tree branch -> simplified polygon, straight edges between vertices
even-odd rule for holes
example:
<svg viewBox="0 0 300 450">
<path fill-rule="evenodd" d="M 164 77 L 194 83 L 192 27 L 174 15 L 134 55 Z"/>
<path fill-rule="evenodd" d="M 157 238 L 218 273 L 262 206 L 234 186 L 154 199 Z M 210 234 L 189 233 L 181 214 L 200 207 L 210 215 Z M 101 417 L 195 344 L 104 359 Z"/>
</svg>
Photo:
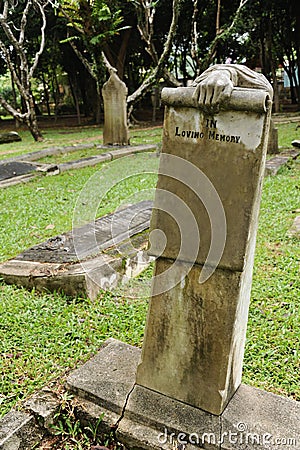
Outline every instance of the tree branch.
<svg viewBox="0 0 300 450">
<path fill-rule="evenodd" d="M 234 27 L 239 17 L 241 11 L 244 6 L 248 1 L 249 0 L 240 0 L 240 3 L 238 8 L 237 9 L 232 21 L 230 25 L 227 29 L 223 30 L 219 30 L 219 32 L 215 37 L 210 46 L 210 48 L 208 52 L 201 65 L 201 72 L 208 68 L 210 64 L 215 53 L 216 48 L 219 41 L 227 34 L 229 34 Z"/>
<path fill-rule="evenodd" d="M 98 81 L 98 79 L 96 74 L 93 69 L 91 64 L 90 63 L 83 55 L 78 49 L 72 40 L 69 41 L 69 42 L 73 50 L 77 56 L 78 58 L 82 63 L 94 80 L 95 79 L 97 83 Z"/>
<path fill-rule="evenodd" d="M 20 32 L 19 39 L 18 41 L 20 46 L 23 45 L 24 41 L 26 24 L 27 24 L 27 16 L 32 5 L 32 0 L 28 0 L 26 5 L 23 11 L 21 20 L 20 25 Z"/>
<path fill-rule="evenodd" d="M 164 47 L 163 51 L 156 66 L 152 72 L 137 90 L 127 98 L 127 104 L 129 105 L 133 104 L 150 89 L 161 76 L 166 76 L 165 67 L 166 62 L 171 52 L 173 39 L 176 31 L 180 9 L 181 4 L 183 0 L 173 0 L 173 4 L 172 11 L 173 11 L 172 20 Z"/>
<path fill-rule="evenodd" d="M 41 5 L 40 2 L 36 1 L 36 3 L 38 6 L 42 18 L 41 35 L 41 40 L 39 50 L 36 52 L 33 64 L 32 65 L 29 72 L 29 78 L 32 78 L 33 74 L 36 69 L 41 55 L 42 55 L 45 45 L 45 37 L 46 21 L 46 17 L 45 13 L 44 8 L 47 5 Z"/>
</svg>

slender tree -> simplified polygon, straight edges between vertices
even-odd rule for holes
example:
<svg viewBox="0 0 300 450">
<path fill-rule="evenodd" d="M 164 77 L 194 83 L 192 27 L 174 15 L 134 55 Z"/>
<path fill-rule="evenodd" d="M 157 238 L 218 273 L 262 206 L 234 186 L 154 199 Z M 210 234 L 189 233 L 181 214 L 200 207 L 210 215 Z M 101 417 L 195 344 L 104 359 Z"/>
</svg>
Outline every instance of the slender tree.
<svg viewBox="0 0 300 450">
<path fill-rule="evenodd" d="M 13 0 L 5 0 L 1 2 L 0 25 L 1 30 L 0 43 L 1 57 L 4 61 L 11 74 L 14 85 L 18 90 L 22 101 L 22 110 L 17 109 L 15 105 L 10 104 L 0 95 L 0 103 L 15 119 L 26 124 L 35 140 L 40 142 L 43 138 L 38 125 L 35 110 L 34 98 L 32 93 L 31 82 L 37 67 L 45 45 L 46 14 L 45 9 L 47 5 L 47 0 L 31 0 L 16 2 Z M 37 20 L 39 31 L 39 37 L 36 41 L 35 49 L 29 48 L 29 42 L 32 42 L 32 36 L 28 36 L 28 25 L 30 20 Z"/>
</svg>

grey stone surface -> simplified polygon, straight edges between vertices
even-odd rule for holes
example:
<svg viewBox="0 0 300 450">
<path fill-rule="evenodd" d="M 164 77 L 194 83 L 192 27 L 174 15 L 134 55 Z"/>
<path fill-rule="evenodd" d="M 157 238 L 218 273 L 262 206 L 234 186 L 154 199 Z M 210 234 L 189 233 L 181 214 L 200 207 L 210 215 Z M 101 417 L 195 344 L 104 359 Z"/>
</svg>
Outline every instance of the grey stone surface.
<svg viewBox="0 0 300 450">
<path fill-rule="evenodd" d="M 97 405 L 93 402 L 77 397 L 76 398 L 76 416 L 80 421 L 83 426 L 98 426 L 98 430 L 104 433 L 111 433 L 112 430 L 114 430 L 117 423 L 120 418 L 120 415 L 102 406 Z M 101 418 L 101 421 L 99 425 L 99 418 Z"/>
<path fill-rule="evenodd" d="M 220 414 L 241 382 L 243 353 L 247 321 L 247 313 L 250 296 L 251 273 L 217 269 L 205 283 L 198 283 L 202 268 L 195 264 L 182 282 L 163 293 L 152 297 L 150 303 L 142 355 L 142 362 L 137 371 L 136 383 L 186 403 L 209 411 L 215 414 Z M 155 275 L 158 279 L 161 274 L 173 271 L 174 277 L 174 262 L 158 258 Z M 177 263 L 177 274 L 184 272 L 183 263 Z"/>
<path fill-rule="evenodd" d="M 14 177 L 6 179 L 7 180 L 0 181 L 0 188 L 4 188 L 12 186 L 17 184 L 26 183 L 34 178 L 39 175 L 37 172 L 33 172 L 35 173 L 31 173 Z"/>
<path fill-rule="evenodd" d="M 124 423 L 121 419 L 118 429 L 119 433 L 124 433 L 124 428 L 128 430 L 130 421 L 134 430 L 134 425 L 143 426 L 151 430 L 152 440 L 158 447 L 162 444 L 172 444 L 172 432 L 175 442 L 181 436 L 185 443 L 196 444 L 188 436 L 195 435 L 199 436 L 201 444 L 205 444 L 207 449 L 214 448 L 209 442 L 205 442 L 207 436 L 212 434 L 219 437 L 221 429 L 220 420 L 218 417 L 169 397 L 146 388 L 136 385 L 129 397 L 124 416 Z"/>
<path fill-rule="evenodd" d="M 211 243 L 211 221 L 218 212 L 211 204 L 212 210 L 209 216 L 207 206 L 211 203 L 212 192 L 209 191 L 204 178 L 200 178 L 200 173 L 204 174 L 210 181 L 217 193 L 223 206 L 227 223 L 226 243 L 220 263 L 221 268 L 237 270 L 243 270 L 247 243 L 253 216 L 256 212 L 259 195 L 258 185 L 262 175 L 267 141 L 265 136 L 267 123 L 262 115 L 257 119 L 257 113 L 224 111 L 215 116 L 213 121 L 194 108 L 178 108 L 168 107 L 165 114 L 164 136 L 159 178 L 157 186 L 159 190 L 156 197 L 154 214 L 151 227 L 160 229 L 167 236 L 167 243 L 163 252 L 153 246 L 152 251 L 154 255 L 173 259 L 177 259 L 182 241 L 178 224 L 164 208 L 164 199 L 166 191 L 180 197 L 189 208 L 197 224 L 201 238 L 196 263 L 204 265 Z M 176 168 L 172 156 L 177 156 L 191 163 L 195 168 L 182 170 Z M 223 142 L 219 140 L 221 135 L 240 138 L 239 143 Z M 203 133 L 203 138 L 186 137 L 186 132 L 193 132 Z M 190 261 L 190 256 L 187 252 L 179 258 L 186 261 Z M 210 139 L 210 135 L 215 137 Z"/>
<path fill-rule="evenodd" d="M 50 430 L 55 422 L 55 416 L 59 409 L 60 403 L 56 395 L 51 391 L 46 388 L 36 393 L 30 398 L 26 402 L 23 407 L 30 412 L 30 414 L 34 415 L 39 425 L 44 428 Z"/>
<path fill-rule="evenodd" d="M 42 437 L 42 431 L 36 425 L 34 417 L 21 411 L 12 410 L 1 419 L 0 424 L 0 450 L 30 450 L 39 442 Z"/>
<path fill-rule="evenodd" d="M 32 164 L 27 162 L 23 162 L 19 161 L 21 162 L 2 162 L 0 165 L 0 181 L 6 180 L 12 178 L 26 174 L 32 173 L 33 172 L 37 169 L 37 165 Z"/>
<path fill-rule="evenodd" d="M 249 386 L 241 385 L 222 414 L 216 416 L 141 386 L 134 385 L 135 373 L 140 355 L 140 350 L 110 338 L 96 357 L 71 374 L 68 381 L 70 390 L 78 396 L 79 408 L 82 422 L 96 420 L 104 413 L 104 429 L 108 430 L 117 424 L 117 438 L 131 450 L 172 450 L 176 449 L 195 450 L 201 448 L 209 450 L 265 450 L 276 449 L 300 450 L 300 403 Z"/>
<path fill-rule="evenodd" d="M 102 163 L 106 161 L 111 161 L 112 158 L 110 153 L 104 153 L 103 154 L 89 157 L 82 158 L 78 160 L 71 161 L 64 163 L 62 163 L 58 165 L 59 172 L 64 172 L 69 170 L 82 168 L 84 167 L 93 166 L 97 164 Z"/>
<path fill-rule="evenodd" d="M 265 391 L 248 386 L 242 385 L 239 389 L 222 415 L 222 428 L 223 438 L 222 449 L 227 450 L 232 450 L 236 449 L 238 444 L 239 450 L 251 449 L 256 450 L 269 449 L 271 448 L 293 450 L 300 449 L 300 403 Z"/>
<path fill-rule="evenodd" d="M 281 168 L 287 164 L 287 162 L 291 159 L 287 156 L 276 156 L 266 162 L 265 169 L 265 176 L 272 176 L 276 175 Z"/>
<path fill-rule="evenodd" d="M 165 112 L 163 145 L 150 232 L 151 246 L 149 253 L 157 257 L 151 300 L 147 321 L 141 361 L 137 373 L 137 384 L 213 414 L 221 414 L 240 384 L 251 286 L 259 208 L 271 113 L 271 101 L 272 87 L 264 77 L 240 65 L 218 65 L 208 69 L 194 83 L 194 92 L 188 88 L 167 89 L 167 95 L 162 95 L 166 105 Z"/>
<path fill-rule="evenodd" d="M 116 414 L 121 415 L 128 396 L 134 385 L 136 368 L 140 354 L 140 351 L 136 348 L 115 340 L 111 338 L 97 355 L 75 371 L 71 373 L 67 380 L 68 389 L 73 393 L 86 400 L 91 401 L 100 406 Z"/>
<path fill-rule="evenodd" d="M 143 201 L 136 204 L 130 205 L 123 209 L 99 218 L 92 222 L 60 235 L 50 238 L 45 242 L 32 247 L 18 255 L 15 259 L 21 261 L 30 261 L 60 264 L 70 262 L 74 263 L 98 254 L 112 246 L 116 246 L 124 240 L 147 229 L 149 227 L 152 205 L 152 201 Z"/>
<path fill-rule="evenodd" d="M 298 150 L 292 149 L 294 150 L 289 150 L 282 152 L 278 155 L 266 161 L 265 168 L 265 176 L 273 176 L 277 174 L 281 168 L 288 164 L 290 161 L 295 160 L 297 159 L 300 153 L 300 151 Z"/>
</svg>

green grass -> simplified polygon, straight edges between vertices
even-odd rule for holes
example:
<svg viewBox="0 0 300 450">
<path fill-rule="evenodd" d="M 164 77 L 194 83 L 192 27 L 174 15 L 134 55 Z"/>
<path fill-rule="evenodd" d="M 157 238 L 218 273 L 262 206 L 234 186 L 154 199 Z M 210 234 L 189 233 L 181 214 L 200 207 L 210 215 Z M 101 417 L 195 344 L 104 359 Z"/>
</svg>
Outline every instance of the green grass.
<svg viewBox="0 0 300 450">
<path fill-rule="evenodd" d="M 119 205 L 121 201 L 132 203 L 136 194 L 141 190 L 145 191 L 155 187 L 158 159 L 156 153 L 146 153 L 126 157 L 113 162 L 64 173 L 59 176 L 47 176 L 39 178 L 25 184 L 16 185 L 9 188 L 0 190 L 0 202 L 3 206 L 1 210 L 0 233 L 0 262 L 12 257 L 28 247 L 41 242 L 50 237 L 71 229 L 74 209 L 78 198 L 83 188 L 93 175 L 101 172 L 108 175 L 105 181 L 101 182 L 93 197 L 100 200 L 100 192 L 108 192 L 103 198 L 99 209 L 98 216 L 113 212 Z M 137 173 L 137 175 L 124 180 L 114 182 L 121 173 L 121 179 L 127 171 Z M 82 211 L 85 215 L 85 207 Z"/>
<path fill-rule="evenodd" d="M 244 382 L 268 390 L 300 400 L 299 375 L 300 371 L 300 310 L 299 306 L 300 288 L 299 266 L 300 262 L 300 239 L 289 235 L 289 230 L 300 206 L 300 162 L 291 165 L 290 169 L 284 169 L 279 176 L 265 178 L 260 214 L 250 309 L 244 367 Z"/>
<path fill-rule="evenodd" d="M 95 353 L 103 341 L 109 337 L 113 337 L 137 346 L 141 343 L 147 306 L 147 300 L 143 298 L 129 300 L 124 296 L 116 297 L 112 294 L 107 293 L 100 295 L 97 301 L 93 303 L 86 299 L 78 299 L 71 301 L 62 295 L 54 294 L 39 294 L 10 286 L 1 285 L 0 295 L 1 305 L 0 309 L 1 315 L 1 389 L 0 400 L 2 413 L 7 412 L 15 403 L 42 387 L 53 378 L 60 377 L 68 370 Z"/>
<path fill-rule="evenodd" d="M 0 357 L 0 416 L 33 392 L 55 379 L 63 380 L 65 373 L 87 359 L 97 351 L 104 340 L 113 337 L 134 345 L 142 345 L 149 287 L 152 272 L 150 268 L 143 276 L 126 287 L 113 293 L 102 293 L 96 301 L 92 302 L 85 298 L 78 298 L 71 301 L 63 295 L 31 292 L 1 283 L 0 288 Z M 245 357 L 243 382 L 300 400 L 299 371 L 299 340 L 300 336 L 299 309 L 300 288 L 299 283 L 299 262 L 300 246 L 299 239 L 289 237 L 288 231 L 300 207 L 300 163 L 294 163 L 275 177 L 265 179 L 262 199 Z M 0 233 L 0 260 L 4 261 L 36 243 L 43 242 L 46 238 L 71 229 L 74 208 L 83 188 L 93 177 L 101 175 L 94 195 L 104 199 L 98 209 L 97 201 L 93 207 L 100 215 L 112 211 L 122 202 L 129 203 L 144 196 L 152 195 L 155 184 L 158 159 L 154 154 L 140 154 L 111 163 L 69 172 L 58 176 L 38 178 L 24 185 L 17 185 L 0 191 L 1 210 Z M 161 128 L 145 130 L 131 130 L 133 144 L 158 142 L 161 135 Z M 292 128 L 279 124 L 279 143 L 290 142 L 296 138 L 295 124 L 289 124 Z M 78 135 L 75 128 L 74 134 L 68 134 L 66 145 L 74 142 Z M 28 149 L 23 141 L 23 151 L 31 151 L 34 146 L 31 139 Z M 84 131 L 88 137 L 94 133 L 94 128 Z M 50 145 L 62 145 L 54 137 Z M 11 148 L 1 146 L 0 151 Z M 57 136 L 57 129 L 52 135 Z"/>
<path fill-rule="evenodd" d="M 291 142 L 294 140 L 300 140 L 300 128 L 299 123 L 295 122 L 292 122 L 288 123 L 276 124 L 276 128 L 280 129 L 279 130 L 278 137 L 278 144 L 282 149 L 291 148 Z"/>
<path fill-rule="evenodd" d="M 44 142 L 34 142 L 29 131 L 25 130 L 18 131 L 22 141 L 13 143 L 0 145 L 0 159 L 12 158 L 11 157 L 56 146 L 60 147 L 79 144 L 90 144 L 92 149 L 86 150 L 82 150 L 78 152 L 71 152 L 64 155 L 57 155 L 41 159 L 40 162 L 51 163 L 65 162 L 70 160 L 93 155 L 94 154 L 100 154 L 101 150 L 93 149 L 93 146 L 103 144 L 103 129 L 99 126 L 79 126 L 75 127 L 67 127 L 54 129 L 48 128 L 42 130 L 44 138 Z M 130 145 L 150 144 L 156 143 L 161 140 L 161 127 L 148 127 L 141 129 L 132 128 L 130 131 Z M 1 127 L 1 132 L 9 131 Z"/>
<path fill-rule="evenodd" d="M 42 130 L 44 138 L 44 142 L 34 142 L 30 133 L 26 130 L 22 130 L 18 131 L 22 141 L 13 143 L 0 145 L 0 158 L 3 159 L 18 155 L 40 150 L 55 146 L 65 146 L 83 143 L 91 143 L 91 146 L 98 144 L 102 144 L 102 128 L 94 126 L 92 127 L 68 127 L 56 129 L 55 128 Z M 5 129 L 1 128 L 1 132 L 7 131 Z"/>
</svg>

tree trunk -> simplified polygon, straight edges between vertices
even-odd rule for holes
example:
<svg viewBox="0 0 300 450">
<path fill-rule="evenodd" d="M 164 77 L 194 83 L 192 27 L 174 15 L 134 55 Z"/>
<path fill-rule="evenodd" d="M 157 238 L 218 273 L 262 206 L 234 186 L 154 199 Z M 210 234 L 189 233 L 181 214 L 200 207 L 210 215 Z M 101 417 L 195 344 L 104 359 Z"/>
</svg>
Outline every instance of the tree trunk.
<svg viewBox="0 0 300 450">
<path fill-rule="evenodd" d="M 51 112 L 50 108 L 49 97 L 48 87 L 46 83 L 46 82 L 43 71 L 41 75 L 42 76 L 42 80 L 43 84 L 45 99 L 46 101 L 47 113 L 49 117 L 51 116 Z"/>
<path fill-rule="evenodd" d="M 25 120 L 24 120 L 30 131 L 34 139 L 34 140 L 38 142 L 43 141 L 43 136 L 39 128 L 35 111 L 34 101 L 32 97 L 29 98 L 28 104 L 29 114 L 25 116 Z"/>
<path fill-rule="evenodd" d="M 81 115 L 80 110 L 79 101 L 76 88 L 76 79 L 73 85 L 73 81 L 70 75 L 69 76 L 69 83 L 75 107 L 76 108 L 77 120 L 78 125 L 81 125 Z"/>
<path fill-rule="evenodd" d="M 34 117 L 30 117 L 25 121 L 35 141 L 40 142 L 44 140 L 43 136 L 38 126 L 37 120 L 35 115 L 34 113 Z"/>
</svg>

